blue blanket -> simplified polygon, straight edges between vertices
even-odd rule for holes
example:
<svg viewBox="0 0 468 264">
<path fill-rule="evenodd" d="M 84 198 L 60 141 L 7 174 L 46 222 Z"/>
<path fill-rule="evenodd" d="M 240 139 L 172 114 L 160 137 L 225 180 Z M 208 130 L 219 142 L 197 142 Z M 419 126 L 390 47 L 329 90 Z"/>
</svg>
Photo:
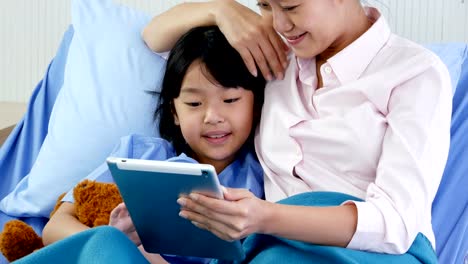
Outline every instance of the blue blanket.
<svg viewBox="0 0 468 264">
<path fill-rule="evenodd" d="M 272 236 L 264 235 L 253 235 L 247 238 L 243 245 L 246 253 L 246 257 L 245 262 L 250 263 L 338 263 L 370 263 L 437 263 L 437 257 L 429 241 L 420 233 L 407 253 L 402 255 L 392 255 L 366 252 L 337 247 L 325 246 L 316 245 Z M 338 205 L 348 200 L 360 200 L 345 194 L 329 192 L 311 192 L 293 196 L 279 202 L 280 204 L 315 206 L 329 206 Z"/>
<path fill-rule="evenodd" d="M 424 236 L 419 234 L 407 254 L 399 255 L 391 255 L 365 252 L 336 247 L 321 246 L 265 235 L 252 235 L 245 240 L 243 245 L 247 256 L 243 263 L 365 263 L 437 263 L 437 258 L 430 243 Z M 19 264 L 38 263 L 123 263 L 147 263 L 134 244 L 121 232 L 111 227 L 106 226 L 91 229 L 55 243 L 21 259 L 15 263 Z M 284 204 L 315 206 L 329 206 L 338 205 L 347 200 L 359 200 L 354 197 L 340 193 L 324 192 L 314 192 L 296 195 L 280 202 Z M 226 263 L 221 261 L 217 263 Z"/>
<path fill-rule="evenodd" d="M 70 264 L 74 263 L 79 264 L 99 263 L 100 264 L 110 263 L 115 264 L 133 264 L 148 263 L 136 247 L 123 233 L 112 227 L 106 226 L 101 226 L 77 234 L 68 238 L 52 244 L 12 263 L 18 264 L 65 263 Z"/>
</svg>

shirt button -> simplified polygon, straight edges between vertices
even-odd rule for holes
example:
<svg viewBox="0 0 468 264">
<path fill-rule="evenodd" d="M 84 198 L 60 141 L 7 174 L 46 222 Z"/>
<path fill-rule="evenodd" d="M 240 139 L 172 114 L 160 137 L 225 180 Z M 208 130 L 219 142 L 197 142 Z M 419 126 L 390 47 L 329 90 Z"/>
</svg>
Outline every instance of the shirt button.
<svg viewBox="0 0 468 264">
<path fill-rule="evenodd" d="M 324 69 L 325 73 L 328 74 L 332 73 L 332 68 L 330 66 L 326 66 Z"/>
</svg>

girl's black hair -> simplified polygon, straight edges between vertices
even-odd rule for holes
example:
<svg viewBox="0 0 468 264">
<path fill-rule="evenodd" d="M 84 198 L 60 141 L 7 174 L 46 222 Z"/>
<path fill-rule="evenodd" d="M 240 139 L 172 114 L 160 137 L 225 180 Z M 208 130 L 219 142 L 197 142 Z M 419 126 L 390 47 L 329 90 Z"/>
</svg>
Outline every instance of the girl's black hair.
<svg viewBox="0 0 468 264">
<path fill-rule="evenodd" d="M 155 113 L 155 119 L 159 119 L 159 126 L 160 136 L 172 143 L 177 153 L 183 152 L 187 153 L 191 152 L 182 135 L 180 127 L 174 124 L 174 111 L 173 100 L 179 96 L 183 80 L 188 68 L 194 61 L 199 60 L 204 68 L 206 72 L 205 76 L 212 81 L 220 86 L 233 88 L 240 87 L 253 92 L 254 96 L 254 117 L 253 128 L 249 140 L 252 140 L 256 125 L 258 124 L 263 103 L 264 97 L 264 89 L 266 82 L 260 73 L 257 78 L 249 72 L 240 55 L 229 43 L 217 26 L 211 26 L 207 27 L 200 27 L 194 28 L 182 36 L 177 42 L 171 51 L 168 58 L 166 69 L 162 84 L 158 106 Z"/>
</svg>

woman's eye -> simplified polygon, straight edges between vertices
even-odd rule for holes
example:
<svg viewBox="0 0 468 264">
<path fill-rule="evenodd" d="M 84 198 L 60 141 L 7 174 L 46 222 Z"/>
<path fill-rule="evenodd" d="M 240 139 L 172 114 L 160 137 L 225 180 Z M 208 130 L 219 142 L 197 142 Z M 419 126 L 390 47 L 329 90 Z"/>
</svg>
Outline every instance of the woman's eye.
<svg viewBox="0 0 468 264">
<path fill-rule="evenodd" d="M 260 9 L 269 10 L 270 6 L 266 3 L 260 2 L 258 2 L 257 5 Z"/>
<path fill-rule="evenodd" d="M 196 107 L 201 105 L 201 103 L 199 102 L 185 102 L 185 104 L 191 107 Z"/>
<path fill-rule="evenodd" d="M 285 11 L 292 11 L 298 7 L 299 6 L 291 6 L 289 7 L 283 7 L 281 8 Z"/>
<path fill-rule="evenodd" d="M 225 103 L 233 103 L 239 100 L 240 98 L 241 97 L 237 98 L 233 98 L 224 100 Z"/>
</svg>

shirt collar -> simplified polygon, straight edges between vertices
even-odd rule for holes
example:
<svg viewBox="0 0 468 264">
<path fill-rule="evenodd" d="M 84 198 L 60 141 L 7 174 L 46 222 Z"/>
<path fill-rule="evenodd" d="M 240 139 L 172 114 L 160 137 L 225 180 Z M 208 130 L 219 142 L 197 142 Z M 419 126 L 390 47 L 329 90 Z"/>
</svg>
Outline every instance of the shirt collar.
<svg viewBox="0 0 468 264">
<path fill-rule="evenodd" d="M 299 80 L 303 83 L 305 83 L 314 87 L 313 83 L 316 79 L 315 57 L 311 59 L 305 59 L 297 58 L 296 61 L 297 65 L 298 73 Z"/>
<path fill-rule="evenodd" d="M 328 60 L 327 61 L 331 66 L 337 77 L 341 83 L 344 83 L 358 79 L 368 66 L 373 59 L 386 43 L 390 36 L 391 32 L 387 22 L 385 19 L 376 8 L 365 7 L 366 14 L 370 20 L 374 22 L 372 26 L 361 36 L 351 44 Z M 297 64 L 299 71 L 299 76 L 302 81 L 313 75 L 315 76 L 315 67 L 311 67 L 311 63 L 315 62 L 315 58 L 309 59 L 305 59 L 297 58 Z"/>
</svg>

